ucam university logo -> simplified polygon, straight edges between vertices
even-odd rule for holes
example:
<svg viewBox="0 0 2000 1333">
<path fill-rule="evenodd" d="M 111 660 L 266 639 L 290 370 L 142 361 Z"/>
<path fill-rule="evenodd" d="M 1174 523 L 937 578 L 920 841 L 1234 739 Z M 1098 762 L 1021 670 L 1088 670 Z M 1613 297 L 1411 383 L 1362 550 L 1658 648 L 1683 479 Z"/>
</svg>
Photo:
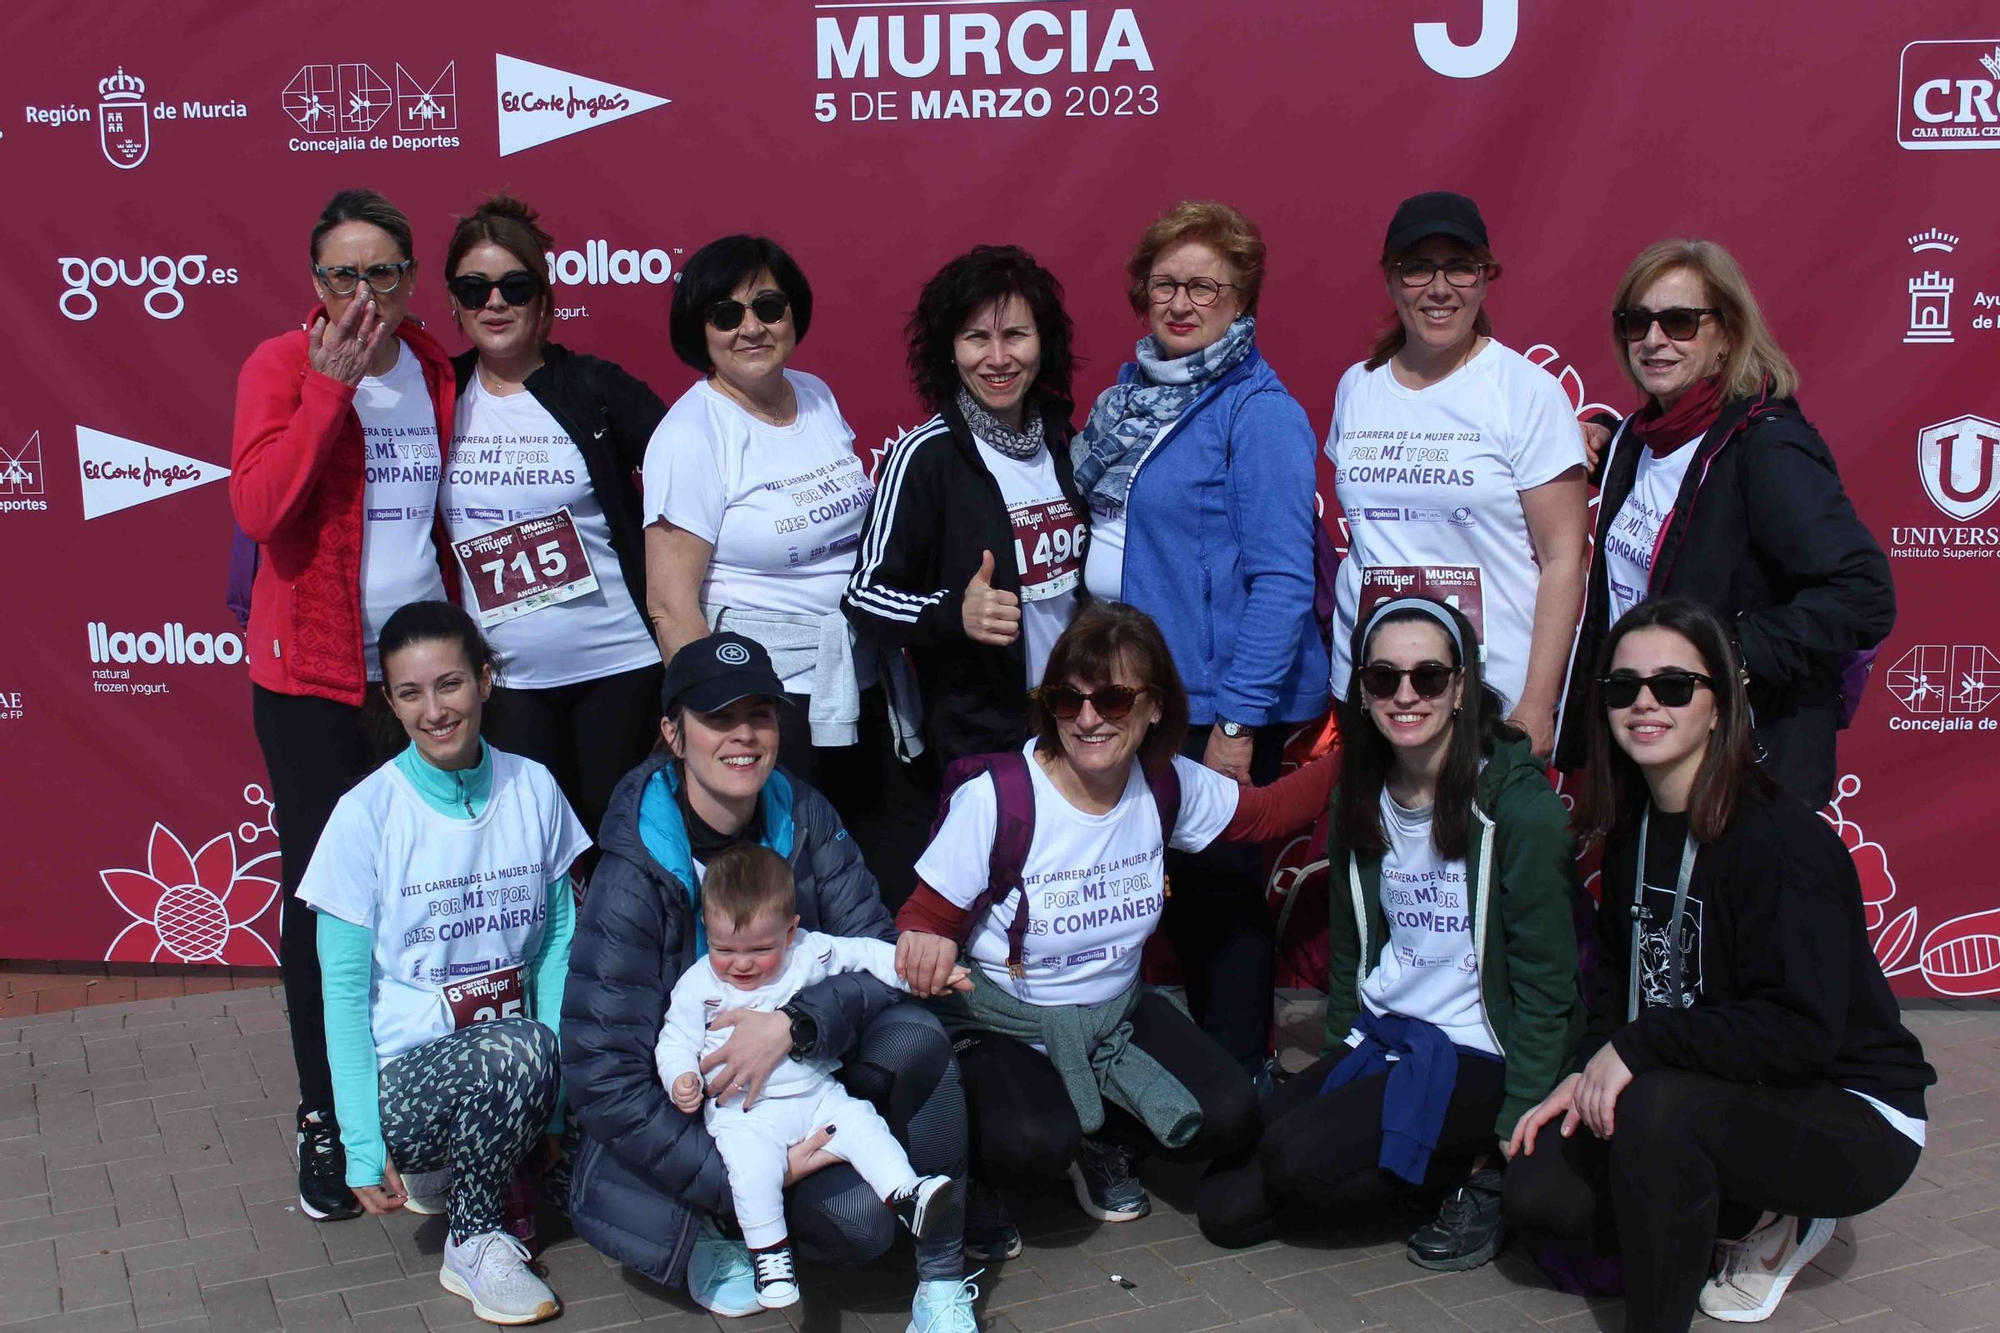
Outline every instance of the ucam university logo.
<svg viewBox="0 0 2000 1333">
<path fill-rule="evenodd" d="M 506 156 L 669 104 L 670 99 L 498 53 L 495 58 L 499 153 Z"/>
<path fill-rule="evenodd" d="M 1909 150 L 2000 149 L 2000 39 L 1945 41 L 1913 41 L 1902 49 L 1899 88 L 1898 143 Z"/>
<path fill-rule="evenodd" d="M 1976 518 L 2000 500 L 2000 423 L 1975 415 L 1965 415 L 1924 428 L 1918 435 L 1920 481 L 1933 504 L 1950 518 L 1963 522 Z"/>
</svg>

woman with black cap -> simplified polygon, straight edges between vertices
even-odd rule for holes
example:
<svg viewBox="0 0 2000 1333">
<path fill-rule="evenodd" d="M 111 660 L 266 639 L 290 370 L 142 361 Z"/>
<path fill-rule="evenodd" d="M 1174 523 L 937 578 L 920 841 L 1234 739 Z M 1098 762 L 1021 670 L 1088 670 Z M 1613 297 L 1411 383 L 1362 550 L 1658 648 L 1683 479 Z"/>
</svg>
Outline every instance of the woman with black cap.
<svg viewBox="0 0 2000 1333">
<path fill-rule="evenodd" d="M 733 1210 L 725 1165 L 699 1115 L 677 1110 L 659 1079 L 654 1054 L 673 984 L 698 958 L 699 895 L 705 866 L 724 848 L 747 842 L 766 846 L 791 862 L 800 926 L 828 934 L 896 940 L 894 925 L 860 852 L 823 794 L 777 768 L 781 709 L 792 707 L 766 648 L 746 636 L 726 631 L 695 640 L 676 652 L 664 673 L 662 745 L 618 785 L 600 836 L 603 855 L 579 916 L 564 1007 L 564 1073 L 582 1132 L 570 1204 L 578 1234 L 605 1253 L 668 1286 L 683 1286 L 713 1314 L 739 1317 L 759 1310 L 748 1249 L 713 1225 Z M 778 1012 L 743 1015 L 725 1045 L 705 1061 L 710 1088 L 738 1088 L 752 1101 L 781 1061 L 837 1054 L 842 1084 L 880 1109 L 920 1174 L 963 1175 L 966 1150 L 964 1101 L 946 1034 L 928 1010 L 868 975 L 849 973 L 806 988 Z M 786 1182 L 790 1233 L 802 1259 L 858 1264 L 880 1256 L 897 1234 L 896 1220 L 854 1170 L 826 1153 L 826 1130 L 794 1146 Z M 954 1217 L 917 1247 L 916 1327 L 970 1333 L 972 1288 L 964 1283 L 959 1218 Z"/>
<path fill-rule="evenodd" d="M 1556 378 L 1495 339 L 1483 305 L 1488 286 L 1501 275 L 1478 207 L 1463 195 L 1434 191 L 1404 200 L 1389 225 L 1380 262 L 1397 318 L 1340 381 L 1326 453 L 1335 464 L 1337 493 L 1350 530 L 1350 553 L 1338 576 L 1332 671 L 1333 693 L 1344 696 L 1352 668 L 1348 647 L 1357 621 L 1386 597 L 1417 595 L 1445 601 L 1465 612 L 1484 646 L 1486 677 L 1540 757 L 1550 753 L 1568 646 L 1583 588 L 1588 517 L 1584 451 L 1568 397 Z"/>
</svg>

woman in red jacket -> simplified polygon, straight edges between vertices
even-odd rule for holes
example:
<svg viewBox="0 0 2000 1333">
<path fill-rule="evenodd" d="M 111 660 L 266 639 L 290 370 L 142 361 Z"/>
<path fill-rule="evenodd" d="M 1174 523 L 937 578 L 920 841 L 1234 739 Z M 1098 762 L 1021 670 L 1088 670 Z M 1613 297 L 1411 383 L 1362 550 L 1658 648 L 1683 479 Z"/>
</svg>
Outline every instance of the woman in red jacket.
<svg viewBox="0 0 2000 1333">
<path fill-rule="evenodd" d="M 408 601 L 447 599 L 456 588 L 436 514 L 441 440 L 449 439 L 454 409 L 454 376 L 444 348 L 406 316 L 416 274 L 409 221 L 375 191 L 353 190 L 334 195 L 311 232 L 312 275 L 319 302 L 304 324 L 258 345 L 238 376 L 230 493 L 237 523 L 261 547 L 247 634 L 255 729 L 268 771 L 281 833 L 284 911 L 280 953 L 301 1091 L 298 1124 L 300 1206 L 314 1218 L 346 1218 L 361 1211 L 346 1183 L 326 1052 L 313 913 L 295 904 L 294 894 L 338 798 L 370 771 L 393 743 L 376 640 L 390 613 Z"/>
</svg>

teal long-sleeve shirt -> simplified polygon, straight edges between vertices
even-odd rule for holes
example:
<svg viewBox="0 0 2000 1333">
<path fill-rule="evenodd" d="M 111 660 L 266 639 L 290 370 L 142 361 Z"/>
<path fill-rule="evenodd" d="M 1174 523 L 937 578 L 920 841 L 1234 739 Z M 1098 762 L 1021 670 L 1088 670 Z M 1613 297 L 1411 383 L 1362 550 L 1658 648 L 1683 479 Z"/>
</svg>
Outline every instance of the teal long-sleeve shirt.
<svg viewBox="0 0 2000 1333">
<path fill-rule="evenodd" d="M 378 1185 L 383 1181 L 387 1153 L 381 1131 L 378 1069 L 370 1011 L 374 940 L 371 930 L 320 912 L 315 940 L 321 965 L 328 1058 L 342 1143 L 346 1153 L 346 1182 L 350 1187 Z M 540 944 L 529 962 L 531 1016 L 559 1035 L 560 1011 L 575 923 L 574 900 L 567 872 L 547 885 L 547 913 Z M 394 761 L 431 808 L 451 818 L 473 819 L 483 812 L 491 795 L 492 761 L 482 740 L 480 760 L 473 768 L 450 772 L 433 767 L 411 744 Z M 561 1096 L 547 1132 L 560 1133 L 565 1113 Z"/>
</svg>

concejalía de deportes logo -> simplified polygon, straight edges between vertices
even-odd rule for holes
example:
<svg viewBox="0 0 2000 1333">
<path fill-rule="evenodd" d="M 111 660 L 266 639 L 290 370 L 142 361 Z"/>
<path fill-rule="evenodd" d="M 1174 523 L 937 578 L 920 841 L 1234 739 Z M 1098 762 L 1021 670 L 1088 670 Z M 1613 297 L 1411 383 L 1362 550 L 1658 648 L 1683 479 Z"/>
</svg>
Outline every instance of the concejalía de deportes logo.
<svg viewBox="0 0 2000 1333">
<path fill-rule="evenodd" d="M 145 290 L 140 302 L 148 314 L 161 321 L 177 318 L 187 305 L 182 288 L 234 285 L 240 280 L 238 268 L 211 264 L 207 254 L 192 254 L 176 259 L 164 255 L 132 258 L 100 256 L 96 258 L 62 257 L 57 260 L 63 291 L 58 299 L 59 310 L 70 320 L 81 322 L 93 318 L 100 309 L 99 291 L 108 293 L 120 287 Z"/>
</svg>

